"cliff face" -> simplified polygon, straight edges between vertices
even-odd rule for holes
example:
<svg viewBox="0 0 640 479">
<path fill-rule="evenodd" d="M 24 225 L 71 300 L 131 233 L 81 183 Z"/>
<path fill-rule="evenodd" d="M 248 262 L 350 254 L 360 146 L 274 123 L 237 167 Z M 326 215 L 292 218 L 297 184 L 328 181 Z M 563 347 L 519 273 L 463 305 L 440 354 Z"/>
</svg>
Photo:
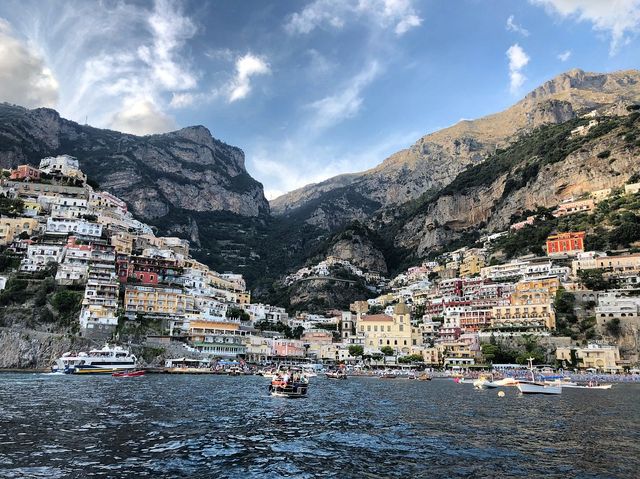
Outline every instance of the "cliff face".
<svg viewBox="0 0 640 479">
<path fill-rule="evenodd" d="M 263 194 L 262 186 L 246 172 L 242 150 L 214 139 L 206 128 L 201 126 L 190 127 L 171 133 L 141 137 L 82 125 L 62 118 L 54 110 L 46 109 L 29 110 L 6 104 L 0 104 L 0 167 L 13 167 L 24 163 L 37 165 L 41 158 L 61 154 L 69 154 L 78 158 L 82 169 L 103 188 L 125 200 L 134 214 L 145 220 L 162 218 L 173 210 L 182 210 L 198 212 L 221 211 L 249 217 L 256 217 L 269 214 L 269 206 Z"/>
<path fill-rule="evenodd" d="M 571 122 L 542 133 L 547 139 L 532 138 L 515 143 L 503 156 L 519 160 L 501 169 L 495 168 L 492 175 L 478 179 L 489 170 L 469 170 L 468 179 L 475 177 L 471 185 L 465 186 L 467 179 L 458 178 L 440 194 L 423 204 L 421 208 L 400 220 L 401 226 L 393 241 L 396 246 L 412 250 L 419 257 L 470 232 L 495 232 L 508 228 L 511 218 L 540 207 L 555 207 L 561 200 L 599 189 L 620 187 L 633 175 L 640 171 L 640 145 L 635 139 L 640 131 L 640 115 L 636 113 L 632 115 L 602 119 L 600 128 L 584 138 L 571 138 L 570 131 L 576 124 Z M 492 158 L 487 161 L 487 167 L 502 158 Z M 540 155 L 540 151 L 548 151 L 548 156 Z M 560 154 L 548 149 L 557 147 Z M 527 152 L 518 157 L 520 151 Z M 531 149 L 534 144 L 539 150 Z"/>
<path fill-rule="evenodd" d="M 625 104 L 640 101 L 640 72 L 633 70 L 607 74 L 589 73 L 574 69 L 547 82 L 527 95 L 524 99 L 502 112 L 471 121 L 462 121 L 453 126 L 422 137 L 414 145 L 391 156 L 378 166 L 365 172 L 340 176 L 293 191 L 272 201 L 271 206 L 273 214 L 292 217 L 330 231 L 349 222 L 415 199 L 428 192 L 436 191 L 450 183 L 456 176 L 467 168 L 483 161 L 498 148 L 504 148 L 518 137 L 542 125 L 562 123 L 595 109 L 600 109 L 609 113 L 621 113 Z"/>
</svg>

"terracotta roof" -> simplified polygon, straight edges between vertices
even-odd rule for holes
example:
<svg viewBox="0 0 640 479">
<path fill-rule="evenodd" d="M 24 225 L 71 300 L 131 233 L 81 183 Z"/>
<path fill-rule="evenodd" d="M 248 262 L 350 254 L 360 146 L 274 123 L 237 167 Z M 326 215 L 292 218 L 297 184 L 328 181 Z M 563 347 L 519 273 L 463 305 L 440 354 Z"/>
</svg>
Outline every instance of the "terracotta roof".
<svg viewBox="0 0 640 479">
<path fill-rule="evenodd" d="M 376 314 L 372 315 L 366 315 L 361 317 L 361 321 L 393 321 L 393 317 L 389 316 L 385 314 Z"/>
</svg>

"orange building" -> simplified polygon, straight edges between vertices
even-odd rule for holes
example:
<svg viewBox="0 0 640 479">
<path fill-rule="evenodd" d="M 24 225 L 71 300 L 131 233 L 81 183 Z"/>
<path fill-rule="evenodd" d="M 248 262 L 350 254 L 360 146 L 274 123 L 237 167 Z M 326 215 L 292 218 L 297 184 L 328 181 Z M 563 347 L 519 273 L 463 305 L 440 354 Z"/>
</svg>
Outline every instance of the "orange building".
<svg viewBox="0 0 640 479">
<path fill-rule="evenodd" d="M 10 180 L 21 180 L 28 179 L 36 181 L 40 179 L 41 171 L 38 169 L 28 165 L 19 165 L 16 169 L 11 171 Z"/>
<path fill-rule="evenodd" d="M 585 231 L 575 232 L 561 233 L 549 236 L 546 241 L 547 255 L 576 254 L 584 251 L 584 247 Z"/>
</svg>

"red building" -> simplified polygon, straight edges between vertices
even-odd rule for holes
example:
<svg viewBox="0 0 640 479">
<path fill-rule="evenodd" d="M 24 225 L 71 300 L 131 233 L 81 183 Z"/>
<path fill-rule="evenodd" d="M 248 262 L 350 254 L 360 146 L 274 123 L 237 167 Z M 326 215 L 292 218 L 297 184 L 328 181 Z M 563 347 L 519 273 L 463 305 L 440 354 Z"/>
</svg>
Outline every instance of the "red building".
<svg viewBox="0 0 640 479">
<path fill-rule="evenodd" d="M 19 165 L 16 169 L 11 171 L 10 180 L 23 180 L 28 179 L 36 181 L 40 180 L 41 171 L 38 169 L 28 165 Z"/>
<path fill-rule="evenodd" d="M 561 233 L 549 236 L 546 241 L 547 255 L 575 254 L 584 251 L 584 247 L 585 231 L 575 232 Z"/>
</svg>

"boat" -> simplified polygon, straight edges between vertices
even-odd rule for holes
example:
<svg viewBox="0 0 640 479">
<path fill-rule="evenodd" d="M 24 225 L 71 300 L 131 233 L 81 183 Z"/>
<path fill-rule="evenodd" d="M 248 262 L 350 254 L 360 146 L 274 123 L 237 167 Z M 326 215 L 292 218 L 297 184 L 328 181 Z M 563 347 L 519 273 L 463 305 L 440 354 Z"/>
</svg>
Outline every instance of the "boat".
<svg viewBox="0 0 640 479">
<path fill-rule="evenodd" d="M 301 398 L 307 396 L 309 382 L 303 374 L 298 375 L 294 374 L 290 376 L 289 374 L 285 373 L 284 375 L 274 378 L 269 386 L 270 395 L 275 397 L 296 398 Z"/>
<path fill-rule="evenodd" d="M 112 346 L 106 343 L 103 348 L 90 350 L 88 353 L 82 352 L 76 354 L 69 352 L 65 353 L 57 360 L 52 368 L 52 372 L 57 372 L 61 371 L 67 374 L 110 374 L 116 372 L 135 369 L 137 364 L 137 358 L 127 350 L 119 346 Z"/>
<path fill-rule="evenodd" d="M 476 380 L 474 380 L 472 384 L 473 384 L 474 388 L 479 389 L 485 388 L 490 382 L 488 378 L 484 375 L 480 375 Z"/>
<path fill-rule="evenodd" d="M 590 383 L 592 384 L 581 385 L 575 384 L 562 386 L 566 388 L 577 389 L 590 389 L 603 390 L 607 390 L 612 388 L 612 384 L 596 384 Z"/>
<path fill-rule="evenodd" d="M 343 371 L 329 371 L 325 373 L 325 374 L 328 379 L 343 379 L 341 380 L 347 379 L 347 374 Z"/>
<path fill-rule="evenodd" d="M 145 371 L 143 370 L 136 370 L 134 371 L 128 371 L 116 372 L 112 373 L 113 378 L 114 377 L 140 377 L 145 375 Z"/>
<path fill-rule="evenodd" d="M 497 380 L 492 380 L 485 383 L 484 386 L 485 387 L 489 389 L 504 387 L 516 386 L 518 382 L 514 379 L 509 377 Z"/>
<path fill-rule="evenodd" d="M 555 385 L 563 387 L 572 387 L 577 386 L 577 383 L 572 380 L 571 378 L 563 376 L 551 376 L 547 377 L 543 377 L 543 382 L 546 384 Z"/>
<path fill-rule="evenodd" d="M 549 384 L 535 380 L 535 376 L 533 368 L 533 362 L 534 358 L 528 358 L 529 364 L 529 368 L 531 373 L 532 379 L 531 381 L 521 380 L 518 381 L 517 386 L 518 390 L 523 394 L 535 394 L 558 395 L 562 394 L 562 386 Z"/>
<path fill-rule="evenodd" d="M 428 374 L 424 373 L 423 373 L 416 377 L 418 378 L 415 379 L 422 381 L 430 381 L 433 379 Z"/>
<path fill-rule="evenodd" d="M 397 375 L 392 373 L 384 373 L 378 377 L 380 377 L 380 379 L 393 379 L 397 378 Z"/>
</svg>

